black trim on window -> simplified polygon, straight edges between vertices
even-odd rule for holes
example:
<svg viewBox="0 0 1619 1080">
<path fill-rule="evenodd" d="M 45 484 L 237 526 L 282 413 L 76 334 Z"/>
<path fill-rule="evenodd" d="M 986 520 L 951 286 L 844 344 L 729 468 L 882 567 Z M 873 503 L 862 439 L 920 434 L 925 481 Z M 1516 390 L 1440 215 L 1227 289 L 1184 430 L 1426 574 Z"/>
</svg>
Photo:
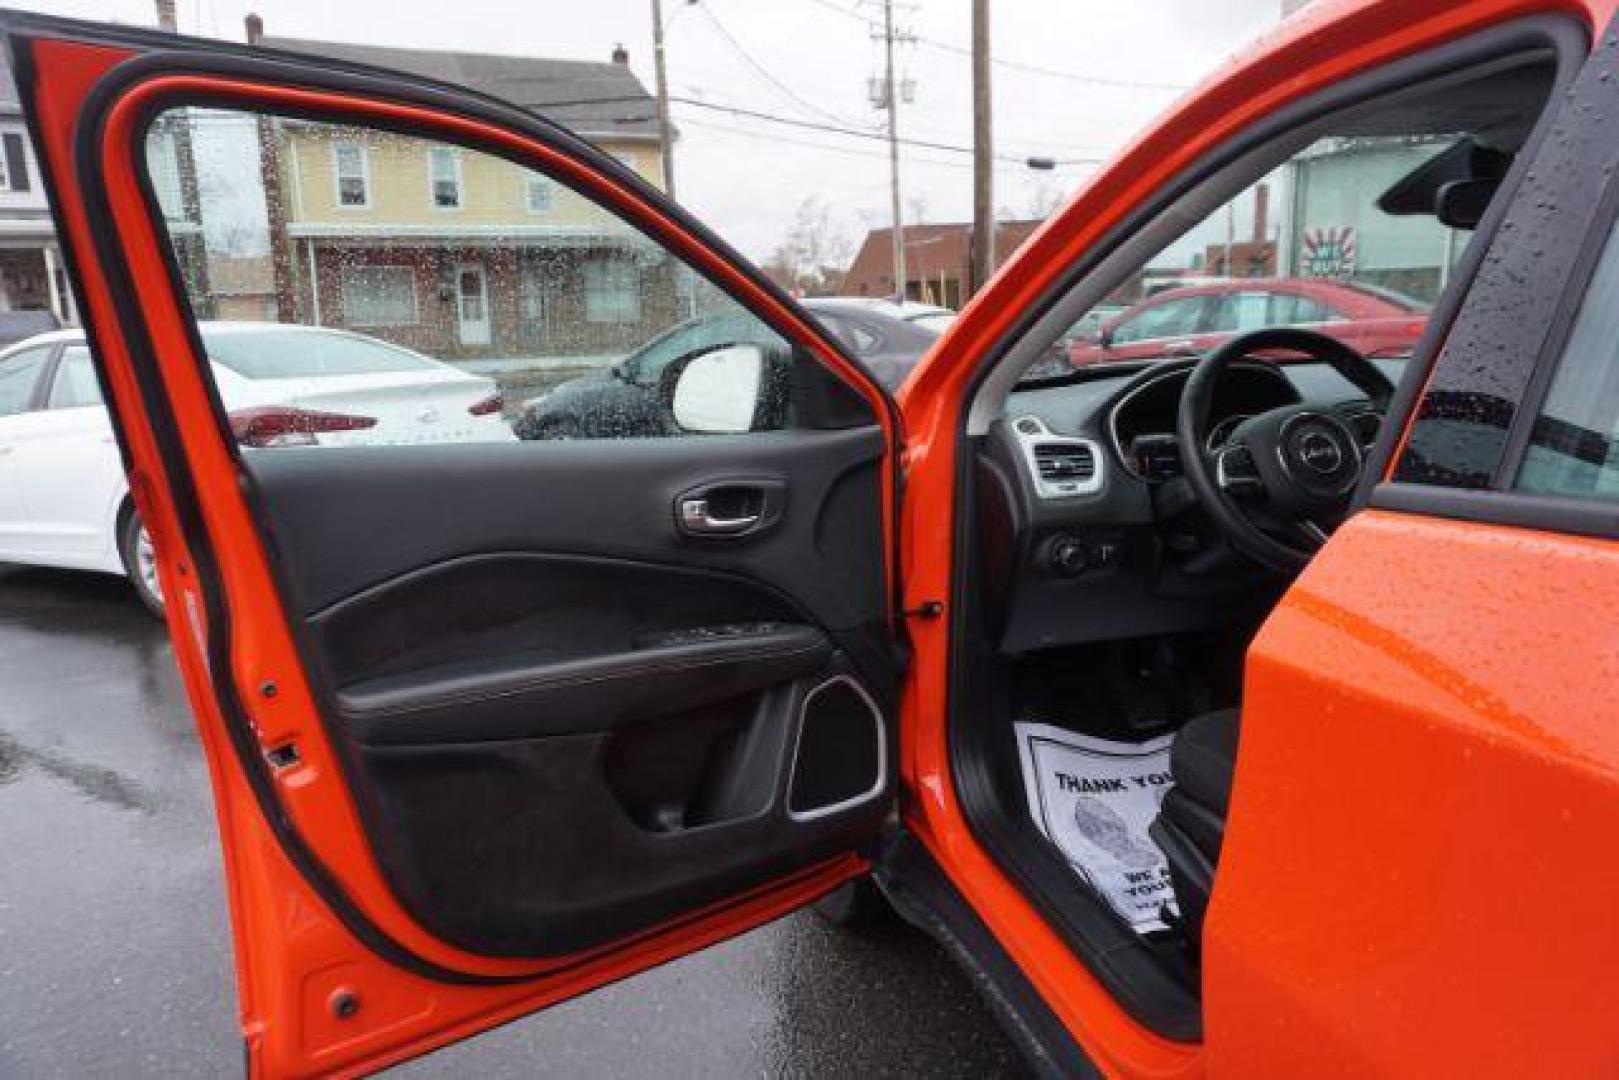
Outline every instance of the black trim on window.
<svg viewBox="0 0 1619 1080">
<path fill-rule="evenodd" d="M 1598 537 L 1619 537 L 1619 502 L 1504 491 L 1492 491 L 1390 482 L 1376 488 L 1373 504 L 1378 508 L 1444 518 L 1523 527 L 1540 530 Z"/>
</svg>

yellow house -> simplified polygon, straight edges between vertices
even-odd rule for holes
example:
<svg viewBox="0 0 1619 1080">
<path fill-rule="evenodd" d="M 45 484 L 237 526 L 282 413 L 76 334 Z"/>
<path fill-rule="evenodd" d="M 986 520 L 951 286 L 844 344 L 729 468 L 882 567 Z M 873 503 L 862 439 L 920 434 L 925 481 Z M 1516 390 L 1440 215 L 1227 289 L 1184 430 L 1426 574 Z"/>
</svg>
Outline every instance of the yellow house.
<svg viewBox="0 0 1619 1080">
<path fill-rule="evenodd" d="M 291 120 L 277 120 L 271 198 L 278 204 L 288 257 L 278 286 L 297 321 L 353 328 L 444 358 L 489 358 L 594 354 L 645 340 L 651 330 L 668 324 L 675 303 L 672 267 L 617 219 L 556 181 L 489 154 L 419 138 Z M 265 38 L 266 45 L 408 71 L 502 97 L 586 136 L 655 185 L 661 180 L 662 164 L 653 104 L 618 49 L 610 64 L 384 48 Z"/>
</svg>

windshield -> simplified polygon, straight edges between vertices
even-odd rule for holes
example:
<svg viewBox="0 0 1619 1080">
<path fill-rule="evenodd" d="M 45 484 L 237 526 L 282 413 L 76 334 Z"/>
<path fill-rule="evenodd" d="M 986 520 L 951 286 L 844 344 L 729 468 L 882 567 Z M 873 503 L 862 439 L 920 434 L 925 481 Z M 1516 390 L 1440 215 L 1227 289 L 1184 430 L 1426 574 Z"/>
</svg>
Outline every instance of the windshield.
<svg viewBox="0 0 1619 1080">
<path fill-rule="evenodd" d="M 1476 146 L 1466 133 L 1341 136 L 1317 140 L 1164 246 L 1076 320 L 1024 378 L 1043 379 L 1110 364 L 1154 362 L 1200 355 L 1239 334 L 1272 327 L 1304 327 L 1332 335 L 1374 360 L 1407 358 L 1423 333 L 1429 311 L 1465 246 L 1469 232 L 1443 222 L 1435 209 L 1436 174 L 1454 178 L 1457 160 L 1482 158 L 1487 175 L 1499 178 L 1511 156 Z"/>
<path fill-rule="evenodd" d="M 437 365 L 426 358 L 375 339 L 344 333 L 281 329 L 267 325 L 261 328 L 237 329 L 227 332 L 201 333 L 211 361 L 251 380 L 368 375 L 434 370 Z"/>
</svg>

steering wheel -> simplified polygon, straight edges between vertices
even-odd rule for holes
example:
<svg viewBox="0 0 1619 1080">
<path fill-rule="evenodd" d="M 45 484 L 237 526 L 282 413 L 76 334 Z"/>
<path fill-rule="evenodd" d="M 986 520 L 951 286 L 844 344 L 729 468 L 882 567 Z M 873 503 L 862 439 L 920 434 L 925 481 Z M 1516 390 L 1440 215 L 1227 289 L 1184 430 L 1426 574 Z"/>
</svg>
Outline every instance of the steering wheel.
<svg viewBox="0 0 1619 1080">
<path fill-rule="evenodd" d="M 1203 356 L 1191 370 L 1179 402 L 1176 430 L 1184 474 L 1203 510 L 1234 548 L 1260 564 L 1288 574 L 1300 572 L 1344 517 L 1364 466 L 1364 453 L 1347 421 L 1332 411 L 1304 403 L 1283 406 L 1243 420 L 1220 447 L 1208 447 L 1210 417 L 1218 383 L 1230 363 L 1272 350 L 1296 353 L 1327 364 L 1367 395 L 1375 412 L 1384 413 L 1395 389 L 1385 375 L 1360 353 L 1332 337 L 1309 330 L 1276 327 L 1237 336 Z"/>
</svg>

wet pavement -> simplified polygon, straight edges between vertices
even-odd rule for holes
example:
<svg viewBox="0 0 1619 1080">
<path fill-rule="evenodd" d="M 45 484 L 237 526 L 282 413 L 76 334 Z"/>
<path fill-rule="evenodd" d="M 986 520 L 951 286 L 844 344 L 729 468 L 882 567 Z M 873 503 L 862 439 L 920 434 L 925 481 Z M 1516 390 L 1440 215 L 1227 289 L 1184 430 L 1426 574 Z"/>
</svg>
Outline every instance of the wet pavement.
<svg viewBox="0 0 1619 1080">
<path fill-rule="evenodd" d="M 241 1064 L 222 880 L 206 772 L 165 634 L 116 578 L 0 567 L 0 1077 L 236 1075 Z M 832 931 L 808 914 L 791 917 L 715 948 L 433 1055 L 394 1074 L 499 1077 L 872 1076 L 988 1077 L 1018 1074 L 1016 1055 L 962 975 L 929 940 L 900 926 L 864 938 Z"/>
</svg>

